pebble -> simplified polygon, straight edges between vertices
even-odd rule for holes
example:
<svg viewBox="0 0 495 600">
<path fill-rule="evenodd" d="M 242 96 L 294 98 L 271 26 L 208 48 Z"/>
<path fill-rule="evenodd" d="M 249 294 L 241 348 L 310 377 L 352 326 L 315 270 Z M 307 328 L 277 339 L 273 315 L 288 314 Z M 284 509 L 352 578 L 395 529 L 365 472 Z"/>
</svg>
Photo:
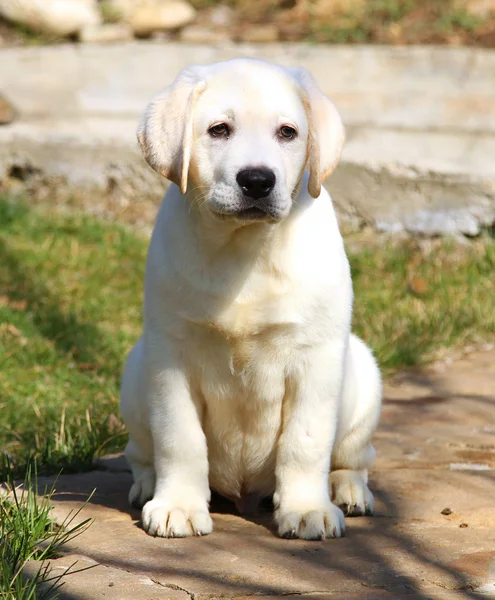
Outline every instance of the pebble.
<svg viewBox="0 0 495 600">
<path fill-rule="evenodd" d="M 466 12 L 469 14 L 483 19 L 495 14 L 495 0 L 463 0 L 462 3 L 458 1 L 458 9 Z"/>
<path fill-rule="evenodd" d="M 137 0 L 133 6 L 132 10 L 125 20 L 132 28 L 135 34 L 139 36 L 146 36 L 151 34 L 155 31 L 180 29 L 194 20 L 196 13 L 195 9 L 185 0 Z"/>
<path fill-rule="evenodd" d="M 277 27 L 272 24 L 264 24 L 262 25 L 254 25 L 246 29 L 240 36 L 241 41 L 253 43 L 267 43 L 279 41 L 279 32 Z"/>
<path fill-rule="evenodd" d="M 191 25 L 181 30 L 179 37 L 181 41 L 189 43 L 206 44 L 218 44 L 227 42 L 231 40 L 230 36 L 226 32 L 218 31 L 195 25 Z"/>
<path fill-rule="evenodd" d="M 100 24 L 101 18 L 96 0 L 0 0 L 0 16 L 10 21 L 26 26 L 35 31 L 58 36 L 66 36 L 79 32 L 84 26 Z"/>
<path fill-rule="evenodd" d="M 4 97 L 0 95 L 0 125 L 8 124 L 15 120 L 16 114 L 15 110 L 12 104 Z"/>
<path fill-rule="evenodd" d="M 130 25 L 123 23 L 108 23 L 110 24 L 96 25 L 89 25 L 83 28 L 79 34 L 79 40 L 84 43 L 105 43 L 121 41 L 127 41 L 133 39 L 133 31 Z"/>
<path fill-rule="evenodd" d="M 208 16 L 210 23 L 214 26 L 220 28 L 228 28 L 232 26 L 234 20 L 234 16 L 235 12 L 231 7 L 224 5 L 218 5 L 212 9 Z"/>
</svg>

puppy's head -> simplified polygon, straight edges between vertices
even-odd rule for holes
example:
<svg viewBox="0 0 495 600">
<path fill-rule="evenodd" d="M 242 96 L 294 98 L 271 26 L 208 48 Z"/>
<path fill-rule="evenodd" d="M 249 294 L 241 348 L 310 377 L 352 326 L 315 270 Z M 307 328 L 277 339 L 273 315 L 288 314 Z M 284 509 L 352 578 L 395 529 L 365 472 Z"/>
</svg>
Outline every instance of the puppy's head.
<svg viewBox="0 0 495 600">
<path fill-rule="evenodd" d="M 310 74 L 302 69 L 287 69 L 252 59 L 238 59 L 202 67 L 196 66 L 183 70 L 174 82 L 155 98 L 146 109 L 138 130 L 138 138 L 146 159 L 155 170 L 178 185 L 183 193 L 187 193 L 192 201 L 220 216 L 249 222 L 254 220 L 279 221 L 289 214 L 293 197 L 305 169 L 309 170 L 308 191 L 314 198 L 320 194 L 322 182 L 332 171 L 338 162 L 344 138 L 343 126 L 335 106 L 319 89 Z"/>
</svg>

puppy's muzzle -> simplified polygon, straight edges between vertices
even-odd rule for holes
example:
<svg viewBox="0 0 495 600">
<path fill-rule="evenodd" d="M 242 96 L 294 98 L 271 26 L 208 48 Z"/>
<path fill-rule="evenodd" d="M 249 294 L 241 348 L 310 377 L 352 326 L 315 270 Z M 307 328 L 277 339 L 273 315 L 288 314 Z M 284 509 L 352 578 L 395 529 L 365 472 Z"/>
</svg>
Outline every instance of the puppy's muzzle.
<svg viewBox="0 0 495 600">
<path fill-rule="evenodd" d="M 276 181 L 275 173 L 271 169 L 264 167 L 258 167 L 256 168 L 250 168 L 241 170 L 237 173 L 236 180 L 242 191 L 244 196 L 253 200 L 260 200 L 269 196 L 275 185 Z"/>
</svg>

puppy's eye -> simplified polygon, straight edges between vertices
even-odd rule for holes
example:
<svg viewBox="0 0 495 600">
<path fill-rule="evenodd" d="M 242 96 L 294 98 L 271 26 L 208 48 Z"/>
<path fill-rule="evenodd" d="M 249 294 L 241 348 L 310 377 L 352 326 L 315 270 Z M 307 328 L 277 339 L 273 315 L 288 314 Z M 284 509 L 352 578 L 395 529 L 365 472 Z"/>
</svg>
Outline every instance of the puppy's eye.
<svg viewBox="0 0 495 600">
<path fill-rule="evenodd" d="M 297 135 L 297 131 L 293 127 L 287 126 L 282 126 L 279 131 L 279 135 L 282 139 L 286 140 L 290 140 L 294 139 Z"/>
<path fill-rule="evenodd" d="M 230 129 L 228 125 L 225 123 L 219 123 L 209 128 L 208 133 L 213 137 L 228 137 L 230 133 Z"/>
</svg>

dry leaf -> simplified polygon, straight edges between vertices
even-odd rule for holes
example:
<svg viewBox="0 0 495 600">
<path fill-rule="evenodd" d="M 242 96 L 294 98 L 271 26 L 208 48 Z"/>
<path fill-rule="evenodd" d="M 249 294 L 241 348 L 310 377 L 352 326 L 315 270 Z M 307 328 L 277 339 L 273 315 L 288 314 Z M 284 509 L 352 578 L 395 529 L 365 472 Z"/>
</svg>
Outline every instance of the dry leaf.
<svg viewBox="0 0 495 600">
<path fill-rule="evenodd" d="M 424 295 L 428 290 L 428 284 L 426 280 L 418 278 L 414 278 L 409 281 L 409 291 L 416 295 Z"/>
<path fill-rule="evenodd" d="M 16 327 L 12 324 L 8 323 L 10 324 L 7 324 L 6 329 L 10 334 L 16 337 L 20 337 L 21 335 L 21 331 Z"/>
</svg>

